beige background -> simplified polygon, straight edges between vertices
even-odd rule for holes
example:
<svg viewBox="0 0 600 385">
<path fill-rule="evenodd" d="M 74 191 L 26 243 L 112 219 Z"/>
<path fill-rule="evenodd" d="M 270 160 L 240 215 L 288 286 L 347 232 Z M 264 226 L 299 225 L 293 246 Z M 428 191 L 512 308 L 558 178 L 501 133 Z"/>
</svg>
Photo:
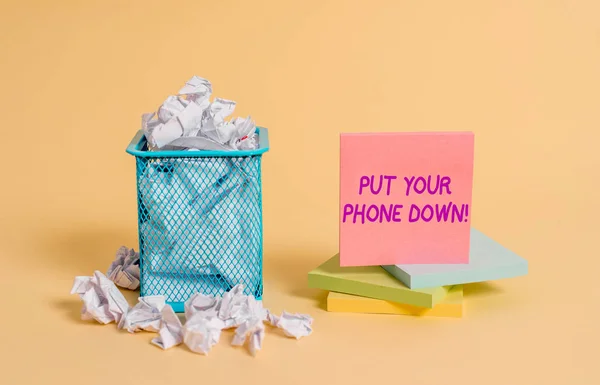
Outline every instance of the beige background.
<svg viewBox="0 0 600 385">
<path fill-rule="evenodd" d="M 5 384 L 109 384 L 119 379 L 122 383 L 245 383 L 304 384 L 311 383 L 496 384 L 598 384 L 597 357 L 600 332 L 598 224 L 599 204 L 600 38 L 598 1 L 523 0 L 453 1 L 169 1 L 15 1 L 3 2 L 0 12 L 0 94 L 2 149 L 0 307 L 0 383 Z M 165 352 L 148 344 L 152 335 L 120 333 L 113 327 L 79 321 L 80 300 L 68 295 L 74 275 L 89 275 L 96 269 L 105 271 L 120 244 L 137 247 L 134 160 L 123 151 L 140 124 L 140 115 L 154 109 L 194 74 L 211 79 L 216 95 L 238 101 L 237 115 L 252 114 L 258 123 L 271 129 L 272 150 L 264 157 L 265 304 L 275 311 L 309 312 L 315 319 L 313 336 L 296 342 L 269 331 L 258 358 L 228 346 L 232 333 L 226 333 L 208 357 L 193 354 L 182 347 Z M 306 273 L 337 251 L 338 141 L 339 132 L 473 130 L 476 136 L 473 224 L 529 260 L 531 273 L 526 277 L 468 287 L 466 318 L 456 320 L 367 315 L 330 314 L 323 310 L 324 293 L 307 288 Z"/>
</svg>

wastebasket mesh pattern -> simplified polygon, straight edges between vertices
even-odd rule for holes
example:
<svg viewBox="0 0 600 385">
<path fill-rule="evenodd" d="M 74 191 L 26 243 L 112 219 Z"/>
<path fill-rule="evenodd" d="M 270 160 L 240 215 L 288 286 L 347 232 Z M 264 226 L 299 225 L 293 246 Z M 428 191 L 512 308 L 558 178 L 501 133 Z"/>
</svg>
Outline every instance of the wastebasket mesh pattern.
<svg viewBox="0 0 600 385">
<path fill-rule="evenodd" d="M 193 294 L 199 292 L 207 295 L 221 295 L 237 284 L 245 284 L 245 294 L 261 299 L 262 295 L 262 222 L 261 155 L 238 157 L 202 157 L 150 158 L 136 157 L 141 280 L 140 284 L 141 296 L 164 295 L 169 303 L 183 303 Z"/>
</svg>

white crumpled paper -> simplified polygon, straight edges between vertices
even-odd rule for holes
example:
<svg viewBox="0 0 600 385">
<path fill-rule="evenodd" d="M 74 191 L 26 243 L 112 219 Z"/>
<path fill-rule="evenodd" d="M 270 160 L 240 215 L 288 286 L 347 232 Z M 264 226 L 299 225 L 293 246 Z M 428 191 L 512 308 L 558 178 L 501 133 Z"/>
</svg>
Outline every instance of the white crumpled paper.
<svg viewBox="0 0 600 385">
<path fill-rule="evenodd" d="M 311 334 L 312 319 L 309 315 L 297 314 L 291 314 L 284 311 L 281 317 L 275 316 L 262 306 L 262 302 L 256 300 L 252 295 L 243 295 L 244 285 L 237 285 L 221 297 L 216 297 L 199 294 L 192 295 L 185 304 L 185 312 L 187 320 L 184 329 L 184 342 L 192 351 L 206 355 L 217 342 L 223 329 L 236 328 L 235 335 L 231 345 L 242 346 L 248 340 L 248 349 L 253 356 L 262 348 L 262 344 L 265 334 L 264 322 L 266 321 L 275 327 L 283 329 L 285 335 L 298 339 Z"/>
<path fill-rule="evenodd" d="M 201 313 L 208 317 L 213 317 L 217 316 L 219 309 L 221 301 L 221 297 L 209 296 L 199 293 L 193 295 L 185 302 L 184 306 L 184 310 L 186 319 L 190 319 L 193 315 L 197 313 Z"/>
<path fill-rule="evenodd" d="M 201 312 L 193 315 L 188 319 L 186 321 L 183 332 L 184 336 L 184 342 L 189 349 L 194 352 L 206 355 L 216 343 L 217 344 L 220 338 L 221 332 L 225 327 L 225 322 L 214 316 L 207 316 Z"/>
<path fill-rule="evenodd" d="M 119 329 L 126 329 L 128 332 L 133 333 L 144 330 L 157 333 L 161 325 L 162 315 L 161 311 L 165 305 L 165 296 L 147 296 L 138 298 L 138 302 L 121 320 L 118 325 Z"/>
<path fill-rule="evenodd" d="M 118 286 L 135 291 L 139 286 L 140 282 L 139 253 L 135 252 L 135 250 L 122 246 L 117 251 L 115 260 L 112 263 L 107 272 L 107 277 Z"/>
<path fill-rule="evenodd" d="M 183 332 L 181 322 L 170 305 L 166 304 L 164 296 L 145 296 L 138 299 L 138 304 L 129 311 L 125 317 L 123 317 L 118 327 L 133 333 L 144 330 L 150 332 L 155 332 L 160 334 L 150 342 L 165 350 L 182 343 L 183 339 Z"/>
<path fill-rule="evenodd" d="M 153 344 L 165 350 L 180 344 L 183 342 L 183 327 L 178 317 L 174 312 L 170 305 L 165 305 L 161 311 L 162 319 L 161 327 L 158 332 L 159 336 L 155 338 L 151 341 Z"/>
<path fill-rule="evenodd" d="M 219 341 L 223 329 L 237 328 L 231 344 L 235 346 L 243 346 L 247 342 L 250 353 L 254 355 L 261 349 L 265 335 L 265 321 L 276 327 L 283 329 L 286 336 L 300 338 L 311 334 L 312 319 L 309 315 L 284 313 L 279 317 L 274 315 L 262 306 L 262 302 L 257 300 L 253 296 L 243 294 L 244 285 L 237 285 L 221 297 L 204 295 L 199 293 L 191 296 L 185 304 L 186 323 L 182 325 L 178 317 L 166 302 L 164 296 L 152 296 L 140 297 L 137 304 L 131 308 L 114 283 L 97 270 L 92 277 L 76 277 L 70 294 L 79 294 L 84 304 L 82 311 L 82 320 L 94 319 L 103 324 L 115 321 L 120 329 L 125 329 L 131 333 L 142 331 L 155 332 L 159 335 L 150 342 L 166 350 L 183 342 L 193 352 L 206 355 Z"/>
<path fill-rule="evenodd" d="M 249 350 L 252 355 L 256 355 L 256 352 L 262 348 L 262 344 L 265 334 L 264 320 L 255 317 L 247 320 L 237 328 L 231 344 L 235 346 L 243 346 L 248 336 L 249 338 Z"/>
<path fill-rule="evenodd" d="M 312 332 L 312 324 L 313 320 L 310 316 L 303 314 L 293 314 L 283 311 L 282 316 L 279 317 L 269 314 L 268 319 L 270 324 L 283 330 L 286 336 L 298 339 L 310 335 Z"/>
<path fill-rule="evenodd" d="M 179 90 L 178 94 L 188 96 L 190 100 L 195 100 L 199 98 L 209 98 L 212 93 L 212 85 L 208 80 L 201 78 L 197 76 L 193 76 L 190 80 L 188 80 L 184 86 Z"/>
<path fill-rule="evenodd" d="M 100 323 L 105 324 L 113 322 L 119 323 L 129 310 L 129 305 L 124 297 L 112 281 L 99 271 L 95 271 L 93 276 L 80 276 L 76 277 L 70 294 L 79 294 L 80 297 L 84 304 L 81 313 L 82 320 L 89 320 L 93 319 Z"/>
<path fill-rule="evenodd" d="M 251 296 L 243 294 L 244 286 L 240 284 L 236 286 L 229 291 L 224 293 L 223 297 L 198 294 L 193 295 L 185 304 L 185 310 L 186 318 L 190 318 L 196 314 L 201 313 L 205 318 L 212 317 L 217 317 L 224 322 L 224 328 L 228 328 L 237 327 L 247 320 L 253 317 L 265 320 L 267 315 L 267 310 L 262 307 L 262 303 Z"/>
<path fill-rule="evenodd" d="M 212 84 L 207 80 L 194 75 L 181 89 L 176 96 L 169 96 L 159 108 L 157 112 L 142 114 L 142 127 L 149 145 L 150 150 L 248 150 L 257 148 L 255 124 L 251 117 L 226 120 L 234 111 L 237 102 L 217 97 L 211 104 Z"/>
</svg>

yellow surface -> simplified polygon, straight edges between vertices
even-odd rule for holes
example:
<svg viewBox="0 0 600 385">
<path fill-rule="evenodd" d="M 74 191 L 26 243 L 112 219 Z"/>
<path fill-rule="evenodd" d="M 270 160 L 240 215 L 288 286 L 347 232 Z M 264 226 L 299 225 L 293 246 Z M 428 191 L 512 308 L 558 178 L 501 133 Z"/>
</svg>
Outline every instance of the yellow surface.
<svg viewBox="0 0 600 385">
<path fill-rule="evenodd" d="M 452 287 L 443 301 L 431 309 L 419 307 L 388 301 L 369 298 L 334 292 L 329 292 L 327 296 L 327 310 L 331 312 L 386 314 L 421 316 L 442 317 L 460 318 L 463 314 L 463 289 L 461 285 L 457 285 Z"/>
<path fill-rule="evenodd" d="M 599 228 L 600 112 L 600 46 L 598 38 L 599 0 L 324 1 L 123 1 L 47 1 L 3 0 L 0 15 L 0 86 L 2 185 L 0 192 L 0 384 L 190 384 L 194 383 L 277 384 L 364 384 L 401 379 L 408 385 L 470 384 L 599 384 L 597 349 L 600 344 Z M 249 114 L 271 130 L 272 151 L 264 157 L 265 304 L 274 311 L 309 312 L 315 319 L 313 336 L 296 341 L 268 329 L 263 349 L 256 358 L 229 346 L 232 334 L 227 332 L 207 358 L 181 348 L 165 352 L 149 344 L 153 335 L 120 333 L 113 327 L 79 321 L 80 299 L 68 295 L 74 276 L 107 269 L 119 245 L 137 245 L 134 160 L 123 151 L 139 125 L 141 113 L 153 110 L 194 73 L 212 80 L 216 95 L 238 101 L 237 116 Z M 476 140 L 472 224 L 529 261 L 530 273 L 524 277 L 465 287 L 468 314 L 459 320 L 338 313 L 325 311 L 325 293 L 307 288 L 307 273 L 338 251 L 338 157 L 340 131 L 473 130 Z"/>
</svg>

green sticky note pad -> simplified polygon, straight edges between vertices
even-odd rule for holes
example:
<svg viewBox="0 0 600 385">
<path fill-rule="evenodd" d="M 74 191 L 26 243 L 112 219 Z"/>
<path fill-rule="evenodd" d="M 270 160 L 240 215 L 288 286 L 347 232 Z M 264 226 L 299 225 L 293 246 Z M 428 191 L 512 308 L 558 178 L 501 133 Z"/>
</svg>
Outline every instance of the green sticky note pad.
<svg viewBox="0 0 600 385">
<path fill-rule="evenodd" d="M 423 289 L 411 290 L 406 286 L 379 266 L 355 267 L 340 267 L 339 253 L 308 274 L 308 281 L 309 287 L 325 290 L 396 302 L 421 307 L 430 308 L 443 301 L 452 286 L 443 286 Z"/>
</svg>

